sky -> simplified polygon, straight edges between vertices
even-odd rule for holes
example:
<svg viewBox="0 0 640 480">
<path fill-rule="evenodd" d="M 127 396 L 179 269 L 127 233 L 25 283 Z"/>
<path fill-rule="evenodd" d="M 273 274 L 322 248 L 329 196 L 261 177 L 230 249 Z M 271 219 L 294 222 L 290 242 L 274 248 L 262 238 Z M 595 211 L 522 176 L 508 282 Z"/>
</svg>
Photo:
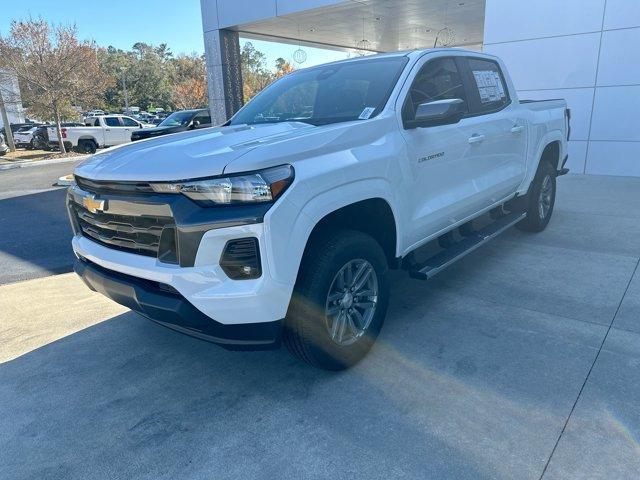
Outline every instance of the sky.
<svg viewBox="0 0 640 480">
<path fill-rule="evenodd" d="M 194 53 L 200 54 L 204 52 L 200 7 L 200 0 L 111 0 L 107 1 L 83 0 L 25 0 L 23 1 L 7 1 L 0 16 L 0 34 L 8 35 L 12 20 L 22 20 L 41 17 L 50 23 L 57 24 L 76 24 L 80 39 L 93 39 L 98 45 L 106 47 L 110 45 L 125 50 L 130 49 L 135 42 L 154 44 L 166 43 L 174 54 L 183 53 L 187 54 Z M 249 40 L 255 47 L 267 55 L 267 66 L 274 67 L 276 58 L 282 57 L 292 62 L 292 55 L 298 46 L 253 40 Z M 307 54 L 307 61 L 295 67 L 304 67 L 346 58 L 346 53 L 342 52 L 303 47 Z M 241 44 L 248 40 L 241 39 Z"/>
</svg>

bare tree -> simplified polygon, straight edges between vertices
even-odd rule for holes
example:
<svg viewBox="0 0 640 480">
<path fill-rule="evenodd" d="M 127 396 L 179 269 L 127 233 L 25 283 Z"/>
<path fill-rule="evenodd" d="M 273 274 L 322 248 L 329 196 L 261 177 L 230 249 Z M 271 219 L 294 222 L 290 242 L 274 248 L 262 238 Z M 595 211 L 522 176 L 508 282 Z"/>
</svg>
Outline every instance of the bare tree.
<svg viewBox="0 0 640 480">
<path fill-rule="evenodd" d="M 102 72 L 96 54 L 97 48 L 93 42 L 78 40 L 76 26 L 51 26 L 42 19 L 28 21 L 12 22 L 8 37 L 0 37 L 0 66 L 17 77 L 22 88 L 22 96 L 29 112 L 44 119 L 52 119 L 56 122 L 60 152 L 66 152 L 61 129 L 62 118 L 70 115 L 73 105 L 81 102 L 88 103 L 99 100 L 112 80 Z"/>
</svg>

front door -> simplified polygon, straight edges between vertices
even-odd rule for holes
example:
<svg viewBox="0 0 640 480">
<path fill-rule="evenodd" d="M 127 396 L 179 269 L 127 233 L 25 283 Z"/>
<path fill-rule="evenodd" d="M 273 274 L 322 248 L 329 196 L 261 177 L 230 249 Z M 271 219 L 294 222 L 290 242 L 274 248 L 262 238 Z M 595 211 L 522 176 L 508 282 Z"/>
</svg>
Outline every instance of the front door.
<svg viewBox="0 0 640 480">
<path fill-rule="evenodd" d="M 402 108 L 403 119 L 413 118 L 415 110 L 419 104 L 444 99 L 460 99 L 465 102 L 467 114 L 459 123 L 421 128 L 404 128 L 402 132 L 408 147 L 411 177 L 408 194 L 411 200 L 412 226 L 409 245 L 414 245 L 448 228 L 477 211 L 478 197 L 484 187 L 476 180 L 482 176 L 482 163 L 478 160 L 482 154 L 480 124 L 473 118 L 469 118 L 470 106 L 464 84 L 461 57 L 435 57 L 426 61 L 415 77 L 406 95 Z"/>
<path fill-rule="evenodd" d="M 105 125 L 105 146 L 112 146 L 121 144 L 125 142 L 125 135 L 126 137 L 125 127 L 122 125 L 120 117 L 114 116 L 108 116 L 104 117 Z M 130 141 L 130 139 L 126 141 Z"/>
<path fill-rule="evenodd" d="M 131 136 L 132 132 L 141 129 L 141 124 L 135 120 L 129 117 L 120 117 L 124 128 L 123 139 L 123 143 L 131 142 Z"/>
</svg>

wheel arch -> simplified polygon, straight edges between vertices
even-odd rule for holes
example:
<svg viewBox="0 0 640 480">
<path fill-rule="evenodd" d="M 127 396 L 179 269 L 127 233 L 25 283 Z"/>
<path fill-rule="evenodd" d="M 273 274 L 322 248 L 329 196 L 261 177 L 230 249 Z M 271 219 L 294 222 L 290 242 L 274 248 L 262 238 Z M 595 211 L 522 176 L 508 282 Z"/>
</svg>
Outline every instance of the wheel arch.
<svg viewBox="0 0 640 480">
<path fill-rule="evenodd" d="M 327 228 L 347 228 L 362 231 L 371 235 L 380 243 L 391 267 L 397 267 L 398 247 L 402 234 L 393 195 L 386 180 L 380 179 L 372 179 L 335 187 L 311 198 L 302 205 L 293 199 L 283 198 L 279 206 L 266 214 L 265 223 L 271 247 L 265 251 L 273 277 L 284 284 L 294 286 L 302 260 L 313 238 Z"/>
<path fill-rule="evenodd" d="M 559 130 L 554 130 L 546 134 L 537 145 L 538 145 L 531 157 L 526 176 L 518 192 L 519 196 L 525 194 L 528 190 L 543 160 L 549 160 L 556 170 L 560 167 L 562 157 L 566 154 L 562 134 Z"/>
<path fill-rule="evenodd" d="M 397 237 L 396 220 L 391 206 L 384 198 L 374 197 L 348 204 L 327 214 L 318 221 L 308 236 L 303 256 L 306 254 L 315 237 L 322 234 L 328 230 L 347 229 L 358 231 L 368 234 L 377 241 L 384 251 L 388 264 L 393 268 L 397 267 Z"/>
</svg>

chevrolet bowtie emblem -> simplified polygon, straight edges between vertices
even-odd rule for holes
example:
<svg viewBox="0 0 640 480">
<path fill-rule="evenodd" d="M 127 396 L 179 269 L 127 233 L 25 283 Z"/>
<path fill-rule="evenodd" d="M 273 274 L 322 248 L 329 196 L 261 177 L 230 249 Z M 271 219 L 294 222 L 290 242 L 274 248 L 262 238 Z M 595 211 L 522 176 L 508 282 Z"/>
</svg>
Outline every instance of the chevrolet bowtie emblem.
<svg viewBox="0 0 640 480">
<path fill-rule="evenodd" d="M 96 199 L 94 195 L 91 195 L 83 197 L 82 202 L 84 207 L 91 213 L 95 213 L 99 211 L 103 211 L 105 207 L 105 201 Z"/>
</svg>

